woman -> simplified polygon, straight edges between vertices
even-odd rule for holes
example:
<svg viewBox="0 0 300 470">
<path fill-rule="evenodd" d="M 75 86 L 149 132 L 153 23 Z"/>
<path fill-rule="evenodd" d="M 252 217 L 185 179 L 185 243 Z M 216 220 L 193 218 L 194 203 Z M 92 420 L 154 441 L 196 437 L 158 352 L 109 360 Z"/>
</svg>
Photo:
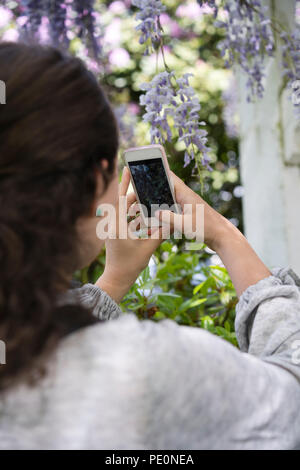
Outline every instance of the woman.
<svg viewBox="0 0 300 470">
<path fill-rule="evenodd" d="M 118 186 L 117 169 L 118 131 L 112 110 L 96 80 L 78 59 L 69 57 L 52 48 L 4 43 L 0 45 L 0 78 L 6 82 L 6 105 L 0 107 L 0 338 L 6 342 L 8 364 L 0 366 L 0 449 L 113 449 L 280 448 L 300 448 L 300 372 L 294 354 L 295 341 L 300 338 L 300 280 L 289 269 L 268 270 L 236 228 L 206 204 L 173 174 L 178 204 L 205 204 L 205 242 L 220 255 L 228 270 L 240 298 L 237 308 L 236 329 L 241 351 L 219 338 L 203 330 L 180 326 L 168 319 L 161 322 L 140 321 L 132 314 L 121 314 L 118 304 L 149 260 L 162 239 L 126 240 L 108 240 L 105 272 L 94 285 L 68 290 L 74 270 L 87 265 L 97 256 L 104 242 L 96 237 L 97 207 L 105 202 L 118 206 Z M 172 226 L 182 229 L 182 217 L 195 217 L 193 213 L 172 216 Z M 119 193 L 125 196 L 129 183 L 129 175 L 125 169 Z M 128 206 L 134 203 L 134 196 L 129 195 Z M 169 215 L 161 212 L 162 219 Z"/>
</svg>

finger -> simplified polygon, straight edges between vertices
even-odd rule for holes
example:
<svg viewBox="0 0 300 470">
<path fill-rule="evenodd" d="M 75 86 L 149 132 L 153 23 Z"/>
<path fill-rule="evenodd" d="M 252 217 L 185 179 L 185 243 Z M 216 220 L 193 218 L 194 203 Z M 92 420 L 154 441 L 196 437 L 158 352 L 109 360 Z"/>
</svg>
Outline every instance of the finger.
<svg viewBox="0 0 300 470">
<path fill-rule="evenodd" d="M 148 238 L 147 242 L 151 251 L 155 251 L 162 242 L 164 240 L 166 240 L 170 238 L 170 231 L 169 227 L 154 227 L 150 229 L 148 229 Z"/>
<path fill-rule="evenodd" d="M 186 185 L 183 180 L 178 177 L 175 173 L 171 171 L 171 176 L 174 187 L 176 199 L 179 195 L 180 197 L 180 193 L 182 190 L 183 192 L 186 187 Z"/>
<path fill-rule="evenodd" d="M 157 239 L 161 240 L 161 241 L 170 239 L 171 236 L 174 230 L 172 226 L 170 225 L 165 224 L 165 225 L 157 227 L 153 227 L 149 228 L 148 233 L 151 239 L 152 238 L 157 240 Z"/>
<path fill-rule="evenodd" d="M 181 214 L 177 214 L 171 211 L 165 210 L 159 210 L 161 211 L 156 211 L 155 216 L 157 218 L 164 224 L 167 226 L 170 226 L 176 230 L 180 231 L 182 234 L 183 230 L 183 217 Z"/>
<path fill-rule="evenodd" d="M 138 216 L 128 224 L 128 233 L 131 234 L 140 229 L 141 227 L 141 216 Z"/>
<path fill-rule="evenodd" d="M 127 197 L 127 210 L 132 206 L 133 208 L 135 204 L 134 204 L 136 201 L 136 197 L 135 193 L 131 192 L 133 193 L 128 194 Z"/>
<path fill-rule="evenodd" d="M 127 191 L 130 183 L 130 173 L 127 167 L 124 167 L 120 184 L 119 185 L 119 195 L 122 196 L 126 196 Z"/>
<path fill-rule="evenodd" d="M 135 217 L 137 214 L 141 213 L 141 210 L 139 204 L 133 204 L 129 207 L 128 211 L 128 215 L 131 217 Z"/>
<path fill-rule="evenodd" d="M 156 240 L 159 239 L 163 240 L 162 233 L 162 227 L 160 226 L 156 226 L 158 227 L 149 227 L 147 230 L 147 231 L 149 238 Z M 169 229 L 170 228 L 166 227 L 168 230 L 169 232 Z"/>
</svg>

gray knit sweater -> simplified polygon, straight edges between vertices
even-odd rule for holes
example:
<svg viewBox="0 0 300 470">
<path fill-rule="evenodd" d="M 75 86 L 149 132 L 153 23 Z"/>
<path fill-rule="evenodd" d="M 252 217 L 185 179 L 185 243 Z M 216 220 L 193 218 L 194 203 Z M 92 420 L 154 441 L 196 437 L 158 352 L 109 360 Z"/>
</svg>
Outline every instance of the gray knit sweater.
<svg viewBox="0 0 300 470">
<path fill-rule="evenodd" d="M 179 326 L 169 319 L 160 322 L 140 321 L 132 314 L 122 314 L 113 300 L 97 287 L 89 284 L 72 292 L 83 304 L 91 306 L 95 315 L 108 320 L 75 332 L 63 339 L 49 361 L 48 375 L 33 389 L 23 384 L 10 390 L 0 399 L 0 449 L 253 449 L 300 449 L 300 281 L 292 271 L 287 269 L 275 269 L 271 276 L 248 288 L 241 297 L 237 306 L 236 327 L 240 350 L 221 339 L 201 329 Z"/>
</svg>

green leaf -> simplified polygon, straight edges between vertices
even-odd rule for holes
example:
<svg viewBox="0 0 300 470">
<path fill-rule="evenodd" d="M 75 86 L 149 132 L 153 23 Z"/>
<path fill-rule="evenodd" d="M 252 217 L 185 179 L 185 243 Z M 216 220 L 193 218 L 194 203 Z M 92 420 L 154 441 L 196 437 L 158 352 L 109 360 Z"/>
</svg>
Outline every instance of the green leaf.
<svg viewBox="0 0 300 470">
<path fill-rule="evenodd" d="M 222 292 L 220 294 L 220 300 L 223 305 L 227 305 L 230 301 L 232 298 L 232 297 L 231 293 L 226 290 L 222 290 Z"/>
<path fill-rule="evenodd" d="M 198 293 L 202 288 L 205 284 L 206 281 L 204 281 L 202 282 L 194 288 L 193 293 L 194 295 Z"/>
<path fill-rule="evenodd" d="M 199 299 L 193 300 L 195 299 L 189 299 L 182 303 L 179 308 L 178 311 L 180 313 L 185 311 L 189 309 L 189 308 L 193 308 L 200 305 L 205 302 L 206 302 L 207 299 L 205 298 L 201 298 L 203 299 Z"/>
<path fill-rule="evenodd" d="M 182 297 L 178 295 L 170 293 L 162 293 L 157 295 L 157 304 L 159 308 L 163 310 L 165 309 L 171 314 L 175 314 L 178 307 L 181 303 L 182 301 Z"/>
<path fill-rule="evenodd" d="M 201 316 L 201 324 L 204 329 L 208 329 L 213 326 L 214 326 L 214 322 L 211 317 L 207 316 L 203 316 L 202 318 Z"/>
</svg>

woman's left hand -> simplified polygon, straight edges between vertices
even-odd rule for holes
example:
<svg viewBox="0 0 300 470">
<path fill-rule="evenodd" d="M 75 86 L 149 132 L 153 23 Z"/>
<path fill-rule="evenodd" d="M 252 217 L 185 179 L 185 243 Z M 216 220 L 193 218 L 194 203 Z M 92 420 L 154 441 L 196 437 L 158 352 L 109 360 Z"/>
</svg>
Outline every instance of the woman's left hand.
<svg viewBox="0 0 300 470">
<path fill-rule="evenodd" d="M 137 222 L 141 219 L 137 219 L 127 224 L 127 238 L 118 238 L 119 231 L 117 227 L 117 239 L 106 239 L 106 263 L 104 273 L 95 284 L 108 293 L 116 302 L 120 302 L 140 274 L 147 266 L 151 256 L 163 240 L 162 228 L 158 227 L 152 228 L 151 236 L 142 239 L 137 237 L 133 238 L 133 227 L 137 227 Z M 121 182 L 119 186 L 119 202 L 116 209 L 117 222 L 119 220 L 120 198 L 126 196 L 130 181 L 130 175 L 129 170 L 125 167 L 123 173 Z M 134 193 L 130 193 L 127 197 L 127 212 L 132 205 L 136 203 L 136 198 Z"/>
</svg>

